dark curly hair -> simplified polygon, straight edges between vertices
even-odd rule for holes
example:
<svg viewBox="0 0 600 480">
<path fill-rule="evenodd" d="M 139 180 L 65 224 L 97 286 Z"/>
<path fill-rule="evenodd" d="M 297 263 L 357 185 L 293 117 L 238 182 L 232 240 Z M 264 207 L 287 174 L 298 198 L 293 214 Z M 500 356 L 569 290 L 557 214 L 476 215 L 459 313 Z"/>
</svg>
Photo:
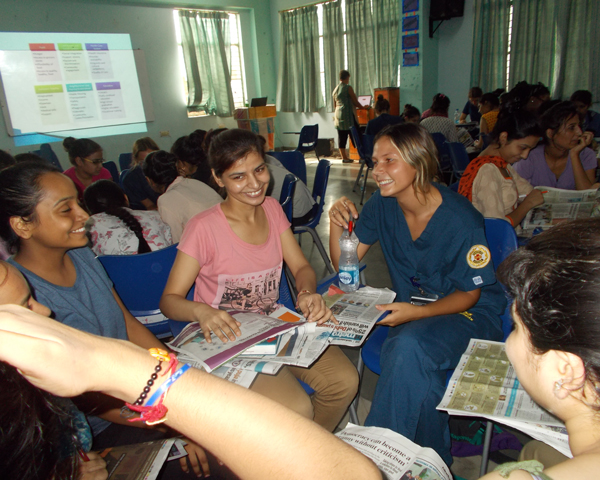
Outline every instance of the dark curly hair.
<svg viewBox="0 0 600 480">
<path fill-rule="evenodd" d="M 100 180 L 95 182 L 85 189 L 84 194 L 84 201 L 89 211 L 92 215 L 100 213 L 105 213 L 116 217 L 122 220 L 126 227 L 134 233 L 139 241 L 138 254 L 148 253 L 152 250 L 143 235 L 143 230 L 141 225 L 137 219 L 125 208 L 127 205 L 125 195 L 123 191 L 117 184 L 110 180 Z"/>
<path fill-rule="evenodd" d="M 586 379 L 595 388 L 596 394 L 600 396 L 600 300 L 600 217 L 562 223 L 535 237 L 525 246 L 512 253 L 500 266 L 497 273 L 499 281 L 503 282 L 514 299 L 514 307 L 527 330 L 535 353 L 542 354 L 552 349 L 571 353 L 581 358 L 585 367 Z"/>
<path fill-rule="evenodd" d="M 28 161 L 19 163 L 0 172 L 0 236 L 7 242 L 10 253 L 17 253 L 19 246 L 20 238 L 13 230 L 10 224 L 11 217 L 20 217 L 29 222 L 34 221 L 36 208 L 41 199 L 43 192 L 40 187 L 41 178 L 47 173 L 61 173 L 58 169 L 49 163 L 45 162 Z"/>
<path fill-rule="evenodd" d="M 177 158 L 174 154 L 162 150 L 158 150 L 147 155 L 142 164 L 142 168 L 145 176 L 149 178 L 155 183 L 166 188 L 178 177 L 177 164 L 176 166 Z"/>
</svg>

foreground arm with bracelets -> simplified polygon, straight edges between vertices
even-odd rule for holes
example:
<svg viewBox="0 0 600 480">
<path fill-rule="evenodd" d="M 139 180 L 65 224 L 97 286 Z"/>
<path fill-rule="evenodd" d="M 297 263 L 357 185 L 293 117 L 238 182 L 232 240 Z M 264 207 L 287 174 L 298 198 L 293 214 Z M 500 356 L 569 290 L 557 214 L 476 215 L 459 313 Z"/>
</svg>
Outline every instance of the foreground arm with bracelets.
<svg viewBox="0 0 600 480">
<path fill-rule="evenodd" d="M 381 479 L 380 473 L 370 460 L 323 429 L 282 406 L 264 397 L 197 370 L 189 369 L 169 389 L 163 404 L 168 408 L 166 424 L 185 434 L 214 453 L 237 474 L 248 479 L 285 478 L 305 478 L 308 470 L 312 479 Z M 157 361 L 146 351 L 128 342 L 95 336 L 76 330 L 17 306 L 5 305 L 0 308 L 0 359 L 16 367 L 33 385 L 60 396 L 71 397 L 87 391 L 100 391 L 132 403 L 137 399 L 157 365 Z M 159 375 L 150 392 L 148 398 L 166 381 L 167 377 Z"/>
</svg>

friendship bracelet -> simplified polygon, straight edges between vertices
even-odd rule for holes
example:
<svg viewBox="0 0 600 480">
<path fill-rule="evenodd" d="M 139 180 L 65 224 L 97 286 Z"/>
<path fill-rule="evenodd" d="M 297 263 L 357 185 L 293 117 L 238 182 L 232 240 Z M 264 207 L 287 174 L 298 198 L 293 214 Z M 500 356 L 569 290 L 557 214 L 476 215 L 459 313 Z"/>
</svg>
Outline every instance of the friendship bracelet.
<svg viewBox="0 0 600 480">
<path fill-rule="evenodd" d="M 146 406 L 153 406 L 159 399 L 171 386 L 174 383 L 191 367 L 189 363 L 182 366 L 182 367 L 169 377 L 153 395 L 147 402 Z"/>
</svg>

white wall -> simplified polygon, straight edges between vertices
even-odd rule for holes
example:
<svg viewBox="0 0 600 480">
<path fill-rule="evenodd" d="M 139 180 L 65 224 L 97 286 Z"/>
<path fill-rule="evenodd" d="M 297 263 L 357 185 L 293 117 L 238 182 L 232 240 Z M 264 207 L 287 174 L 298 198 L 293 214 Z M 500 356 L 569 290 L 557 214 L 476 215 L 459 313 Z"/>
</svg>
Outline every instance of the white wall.
<svg viewBox="0 0 600 480">
<path fill-rule="evenodd" d="M 144 51 L 156 120 L 147 124 L 148 130 L 147 134 L 132 134 L 97 138 L 97 142 L 103 146 L 105 159 L 116 161 L 120 153 L 130 151 L 134 141 L 141 136 L 149 136 L 156 140 L 160 147 L 168 150 L 177 138 L 199 128 L 207 130 L 222 125 L 235 128 L 236 122 L 231 118 L 211 117 L 188 119 L 183 95 L 172 12 L 174 6 L 190 6 L 171 0 L 157 2 L 137 0 L 130 0 L 127 5 L 99 0 L 0 0 L 0 31 L 14 31 L 130 33 L 133 47 Z M 276 87 L 270 22 L 260 20 L 269 18 L 270 10 L 268 0 L 232 0 L 229 7 L 220 4 L 219 8 L 232 8 L 240 12 L 241 16 L 248 92 L 249 97 L 265 95 L 274 102 Z M 0 121 L 0 148 L 15 154 L 32 150 L 36 147 L 15 147 L 12 139 L 7 134 L 3 117 Z M 65 166 L 69 165 L 67 156 L 59 143 L 52 143 L 53 148 Z M 214 7 L 216 2 L 209 0 L 195 0 L 193 7 Z M 160 131 L 170 131 L 170 137 L 159 137 Z"/>
</svg>

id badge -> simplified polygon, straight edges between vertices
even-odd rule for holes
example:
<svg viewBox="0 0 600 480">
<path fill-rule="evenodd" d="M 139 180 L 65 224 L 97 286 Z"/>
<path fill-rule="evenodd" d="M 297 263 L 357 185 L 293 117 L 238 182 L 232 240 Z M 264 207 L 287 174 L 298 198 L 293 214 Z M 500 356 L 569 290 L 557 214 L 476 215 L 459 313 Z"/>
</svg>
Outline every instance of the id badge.
<svg viewBox="0 0 600 480">
<path fill-rule="evenodd" d="M 410 297 L 410 303 L 417 306 L 423 306 L 436 301 L 439 299 L 439 296 L 435 294 L 431 294 L 426 292 L 420 291 L 422 292 L 413 292 Z"/>
</svg>

